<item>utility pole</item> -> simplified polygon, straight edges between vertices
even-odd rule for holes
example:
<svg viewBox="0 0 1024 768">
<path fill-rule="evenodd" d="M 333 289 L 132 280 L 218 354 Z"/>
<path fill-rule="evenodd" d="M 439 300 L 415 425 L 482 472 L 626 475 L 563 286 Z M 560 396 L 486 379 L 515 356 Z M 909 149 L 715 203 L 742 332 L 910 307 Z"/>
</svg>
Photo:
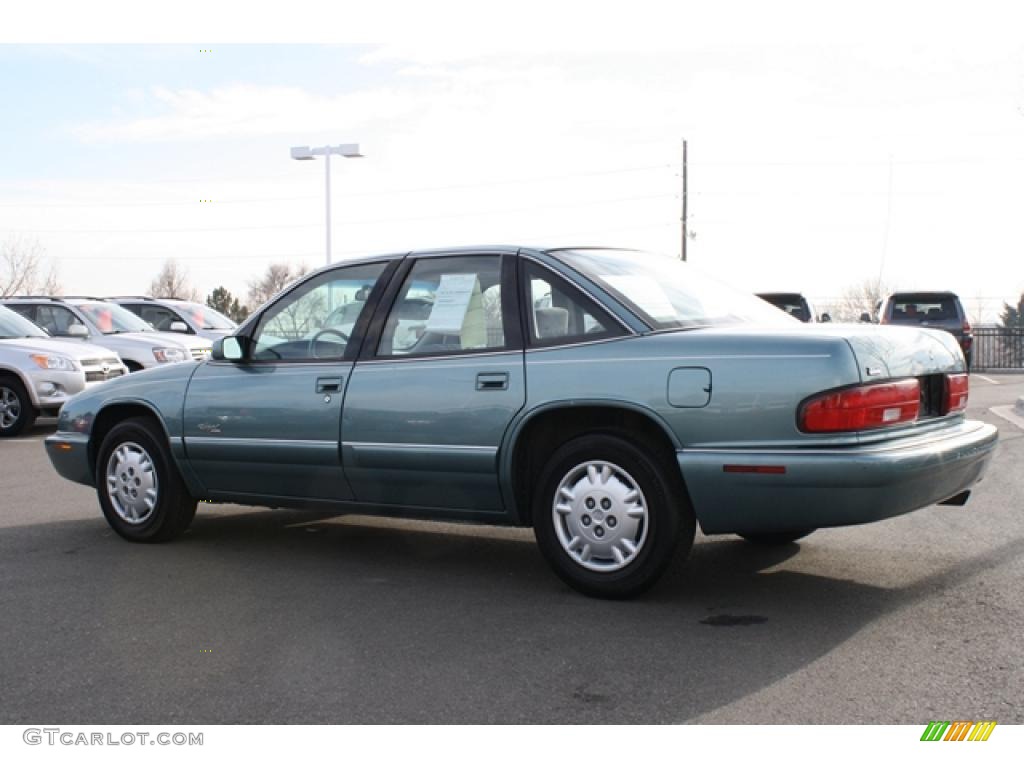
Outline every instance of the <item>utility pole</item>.
<svg viewBox="0 0 1024 768">
<path fill-rule="evenodd" d="M 687 154 L 687 141 L 683 138 L 682 145 L 682 165 L 681 169 L 682 187 L 681 237 L 681 261 L 687 261 Z"/>
</svg>

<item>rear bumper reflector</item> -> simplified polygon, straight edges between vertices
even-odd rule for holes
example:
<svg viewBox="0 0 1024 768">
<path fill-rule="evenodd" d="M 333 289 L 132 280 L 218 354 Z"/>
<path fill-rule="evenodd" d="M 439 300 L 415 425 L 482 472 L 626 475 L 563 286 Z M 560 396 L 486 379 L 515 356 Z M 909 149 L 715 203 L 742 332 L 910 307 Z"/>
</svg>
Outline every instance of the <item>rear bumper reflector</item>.
<svg viewBox="0 0 1024 768">
<path fill-rule="evenodd" d="M 749 465 L 727 464 L 723 466 L 723 471 L 729 473 L 775 474 L 786 474 L 786 467 L 779 465 Z"/>
</svg>

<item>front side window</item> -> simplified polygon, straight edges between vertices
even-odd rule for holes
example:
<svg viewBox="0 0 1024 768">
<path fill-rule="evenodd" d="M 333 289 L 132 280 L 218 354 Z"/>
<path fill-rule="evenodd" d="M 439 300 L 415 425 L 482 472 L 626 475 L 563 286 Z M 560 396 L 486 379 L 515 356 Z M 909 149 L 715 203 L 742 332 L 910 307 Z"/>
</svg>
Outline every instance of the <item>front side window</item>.
<svg viewBox="0 0 1024 768">
<path fill-rule="evenodd" d="M 408 275 L 385 322 L 378 348 L 379 356 L 403 356 L 469 352 L 504 348 L 506 344 L 502 303 L 501 257 L 495 255 L 418 259 Z"/>
<path fill-rule="evenodd" d="M 363 312 L 371 292 L 386 267 L 386 263 L 373 263 L 340 268 L 319 275 L 286 294 L 264 313 L 254 338 L 251 358 L 258 360 L 288 360 L 339 359 L 344 357 L 357 321 Z"/>
<path fill-rule="evenodd" d="M 81 324 L 80 320 L 69 310 L 63 307 L 55 305 L 37 306 L 35 313 L 35 323 L 55 337 L 70 337 L 69 327 L 74 324 Z"/>
<path fill-rule="evenodd" d="M 170 327 L 173 322 L 182 320 L 176 314 L 165 308 L 159 306 L 147 305 L 135 305 L 131 309 L 139 314 L 140 317 L 160 331 L 170 331 Z"/>
</svg>

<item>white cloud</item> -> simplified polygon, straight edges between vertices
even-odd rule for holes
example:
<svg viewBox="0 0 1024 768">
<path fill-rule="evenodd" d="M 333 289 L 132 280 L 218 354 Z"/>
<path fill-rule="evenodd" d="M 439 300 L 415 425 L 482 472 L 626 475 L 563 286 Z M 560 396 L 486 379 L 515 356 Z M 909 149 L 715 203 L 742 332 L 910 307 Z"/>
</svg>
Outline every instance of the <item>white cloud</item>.
<svg viewBox="0 0 1024 768">
<path fill-rule="evenodd" d="M 250 82 L 206 90 L 160 88 L 125 96 L 118 117 L 74 127 L 74 136 L 91 143 L 156 144 L 168 156 L 204 153 L 211 174 L 230 181 L 204 185 L 203 196 L 225 199 L 302 197 L 306 200 L 203 208 L 105 209 L 101 213 L 53 212 L 24 217 L 26 230 L 68 228 L 151 229 L 147 232 L 54 237 L 66 270 L 82 252 L 102 258 L 135 253 L 184 257 L 204 291 L 223 281 L 235 290 L 273 254 L 287 254 L 315 265 L 322 245 L 322 170 L 287 160 L 287 145 L 358 140 L 367 149 L 368 159 L 340 165 L 335 178 L 335 254 L 487 241 L 589 241 L 678 250 L 679 142 L 690 139 L 692 259 L 748 289 L 792 287 L 827 296 L 880 269 L 886 220 L 889 158 L 893 157 L 894 179 L 885 267 L 889 278 L 911 288 L 933 281 L 971 295 L 999 295 L 1007 286 L 1008 260 L 1024 251 L 1014 212 L 1024 206 L 1020 49 L 1000 40 L 944 50 L 940 40 L 901 51 L 890 34 L 880 42 L 850 35 L 846 46 L 791 41 L 793 30 L 756 39 L 745 20 L 734 45 L 724 36 L 699 39 L 677 52 L 607 53 L 494 49 L 485 45 L 388 46 L 362 57 L 377 86 L 358 77 L 332 94 Z M 122 189 L 94 184 L 72 193 L 88 200 L 169 199 L 181 189 L 154 183 Z M 139 291 L 148 267 L 131 263 L 114 275 L 81 274 L 81 291 Z M 277 182 L 246 183 L 246 176 L 279 175 Z M 224 231 L 166 233 L 165 229 L 216 228 Z M 89 285 L 113 279 L 127 283 L 110 289 Z M 229 143 L 242 148 L 236 157 L 217 150 Z M 248 229 L 257 223 L 281 230 Z"/>
</svg>

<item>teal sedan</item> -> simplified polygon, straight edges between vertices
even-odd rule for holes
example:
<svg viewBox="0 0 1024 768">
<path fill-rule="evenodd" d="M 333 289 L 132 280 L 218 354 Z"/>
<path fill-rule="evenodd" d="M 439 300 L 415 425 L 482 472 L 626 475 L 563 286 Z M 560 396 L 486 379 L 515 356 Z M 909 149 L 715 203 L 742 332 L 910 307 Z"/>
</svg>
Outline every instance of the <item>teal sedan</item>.
<svg viewBox="0 0 1024 768">
<path fill-rule="evenodd" d="M 421 517 L 532 527 L 544 556 L 562 579 L 584 593 L 606 597 L 633 596 L 653 584 L 673 559 L 689 552 L 698 522 L 705 534 L 735 533 L 760 546 L 792 542 L 818 528 L 865 523 L 907 513 L 935 503 L 963 504 L 988 465 L 998 437 L 994 426 L 964 418 L 969 386 L 962 353 L 952 335 L 923 328 L 801 324 L 752 295 L 732 291 L 668 257 L 622 249 L 482 247 L 388 255 L 331 265 L 296 282 L 259 309 L 234 334 L 214 343 L 212 359 L 156 368 L 95 387 L 71 399 L 61 410 L 57 432 L 46 440 L 47 454 L 62 477 L 95 487 L 105 519 L 122 538 L 143 542 L 171 540 L 191 525 L 199 499 L 228 503 Z"/>
</svg>

